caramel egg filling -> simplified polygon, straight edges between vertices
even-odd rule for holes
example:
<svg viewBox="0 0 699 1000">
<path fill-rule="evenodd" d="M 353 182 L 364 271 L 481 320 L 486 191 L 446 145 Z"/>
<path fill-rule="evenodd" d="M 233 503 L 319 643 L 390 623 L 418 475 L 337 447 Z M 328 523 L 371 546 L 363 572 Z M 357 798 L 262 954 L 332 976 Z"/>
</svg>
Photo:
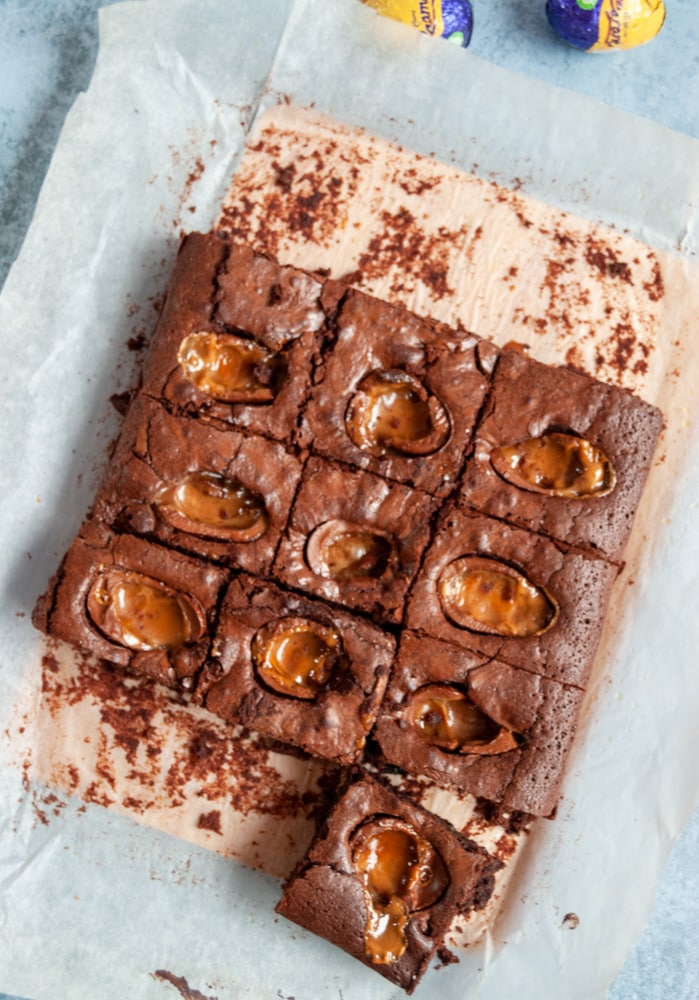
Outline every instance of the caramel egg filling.
<svg viewBox="0 0 699 1000">
<path fill-rule="evenodd" d="M 264 627 L 254 635 L 252 646 L 252 657 L 256 672 L 264 683 L 278 693 L 308 700 L 315 698 L 322 687 L 326 685 L 343 661 L 343 654 L 341 636 L 336 630 L 307 619 L 285 618 Z"/>
<path fill-rule="evenodd" d="M 390 370 L 372 373 L 363 379 L 349 404 L 345 420 L 348 435 L 357 446 L 379 457 L 396 453 L 411 456 L 429 455 L 441 448 L 449 436 L 450 426 L 446 411 L 440 401 L 426 390 L 422 383 L 405 372 Z"/>
<path fill-rule="evenodd" d="M 541 436 L 493 449 L 490 460 L 495 471 L 508 482 L 524 490 L 569 499 L 606 496 L 614 487 L 616 477 L 611 463 L 603 451 L 585 439 L 564 432 L 551 432 Z"/>
<path fill-rule="evenodd" d="M 425 741 L 446 750 L 485 755 L 494 755 L 517 747 L 518 743 L 514 734 L 497 723 L 474 704 L 464 690 L 450 684 L 432 684 L 419 689 L 411 698 L 406 714 L 408 725 Z"/>
<path fill-rule="evenodd" d="M 109 568 L 101 572 L 88 594 L 87 605 L 90 616 L 99 629 L 112 640 L 131 649 L 143 651 L 158 649 L 175 649 L 199 639 L 204 632 L 204 614 L 191 598 L 169 587 L 161 582 L 125 569 Z"/>
<path fill-rule="evenodd" d="M 385 817 L 367 821 L 354 833 L 352 841 L 352 859 L 355 870 L 361 879 L 367 913 L 364 937 L 365 950 L 368 958 L 375 964 L 391 964 L 399 959 L 407 947 L 406 927 L 411 912 L 428 908 L 438 901 L 445 891 L 449 881 L 447 870 L 441 858 L 430 842 L 419 834 L 410 824 L 397 817 Z"/>
<path fill-rule="evenodd" d="M 238 481 L 226 478 L 216 473 L 201 471 L 187 474 L 175 482 L 166 484 L 157 491 L 153 501 L 162 516 L 176 527 L 198 534 L 244 542 L 254 541 L 263 535 L 267 529 L 269 521 L 264 501 Z"/>
<path fill-rule="evenodd" d="M 340 582 L 349 582 L 384 578 L 390 573 L 394 555 L 394 547 L 391 538 L 368 527 L 343 521 L 328 521 L 316 528 L 309 537 L 306 549 L 307 562 L 314 573 L 322 577 Z"/>
<path fill-rule="evenodd" d="M 280 361 L 276 355 L 260 344 L 235 335 L 210 332 L 195 332 L 184 338 L 178 351 L 178 361 L 187 379 L 198 389 L 216 399 L 228 402 L 242 402 L 259 403 L 270 402 L 275 396 L 280 374 Z"/>
<path fill-rule="evenodd" d="M 540 634 L 552 627 L 558 617 L 558 606 L 544 588 L 536 585 L 525 576 L 512 568 L 495 560 L 473 556 L 464 556 L 448 564 L 438 582 L 438 595 L 444 614 L 457 626 L 479 632 L 507 637 L 523 638 Z"/>
</svg>

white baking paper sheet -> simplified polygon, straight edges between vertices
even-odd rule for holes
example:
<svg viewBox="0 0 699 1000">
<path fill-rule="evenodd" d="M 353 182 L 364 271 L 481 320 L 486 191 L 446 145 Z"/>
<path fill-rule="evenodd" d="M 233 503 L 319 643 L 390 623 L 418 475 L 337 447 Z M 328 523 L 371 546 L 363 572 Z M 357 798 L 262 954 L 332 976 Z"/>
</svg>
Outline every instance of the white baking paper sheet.
<svg viewBox="0 0 699 1000">
<path fill-rule="evenodd" d="M 692 608 L 699 564 L 697 415 L 698 349 L 691 327 L 698 310 L 699 142 L 504 71 L 375 16 L 356 1 L 265 3 L 263 9 L 222 0 L 150 0 L 102 10 L 100 53 L 92 85 L 70 113 L 26 241 L 0 298 L 2 369 L 0 523 L 3 527 L 0 638 L 0 755 L 0 989 L 30 998 L 204 997 L 388 1000 L 399 992 L 330 946 L 274 917 L 279 881 L 233 860 L 241 831 L 229 841 L 196 821 L 211 808 L 203 783 L 182 810 L 162 801 L 142 811 L 120 799 L 87 794 L 102 722 L 97 701 L 84 712 L 49 712 L 44 641 L 32 631 L 28 616 L 87 509 L 119 421 L 107 398 L 130 387 L 169 272 L 180 231 L 213 226 L 231 185 L 235 205 L 245 135 L 281 123 L 295 134 L 337 126 L 343 143 L 356 125 L 371 133 L 378 165 L 408 161 L 382 144 L 386 139 L 449 167 L 453 204 L 436 199 L 426 224 L 468 232 L 478 211 L 492 224 L 493 262 L 515 252 L 520 275 L 539 275 L 541 257 L 513 247 L 517 212 L 530 211 L 548 227 L 567 209 L 566 223 L 582 234 L 590 222 L 616 226 L 602 238 L 647 278 L 659 263 L 666 294 L 650 305 L 632 296 L 614 307 L 633 311 L 636 346 L 648 363 L 622 373 L 613 366 L 600 374 L 628 384 L 663 407 L 668 423 L 630 548 L 628 566 L 617 587 L 557 821 L 539 822 L 527 841 L 501 916 L 483 943 L 461 954 L 459 964 L 428 973 L 418 998 L 600 998 L 643 928 L 661 865 L 699 796 L 695 756 L 697 696 L 694 678 L 699 621 Z M 500 341 L 524 338 L 508 330 L 541 285 L 532 279 L 477 295 L 463 279 L 484 280 L 482 270 L 452 262 L 453 294 L 436 298 L 414 280 L 400 292 L 388 271 L 374 289 Z M 529 338 L 536 357 L 590 365 L 601 335 L 578 312 L 573 335 Z M 289 260 L 345 268 L 360 246 L 336 240 L 318 247 L 292 238 L 278 247 Z M 275 860 L 300 848 L 309 825 L 298 816 L 296 846 L 273 847 L 278 829 L 260 806 L 251 813 L 269 849 L 241 859 L 276 875 Z M 494 217 L 492 181 L 511 192 Z M 60 679 L 87 668 L 70 656 Z M 59 768 L 71 755 L 79 764 L 77 775 Z M 248 151 L 241 169 L 264 164 Z"/>
</svg>

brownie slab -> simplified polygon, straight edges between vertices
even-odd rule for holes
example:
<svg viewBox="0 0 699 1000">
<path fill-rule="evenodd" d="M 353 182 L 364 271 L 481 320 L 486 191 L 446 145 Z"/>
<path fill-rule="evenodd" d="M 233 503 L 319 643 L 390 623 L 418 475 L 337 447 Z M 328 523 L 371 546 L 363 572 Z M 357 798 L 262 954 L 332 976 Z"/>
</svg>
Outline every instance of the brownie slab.
<svg viewBox="0 0 699 1000">
<path fill-rule="evenodd" d="M 298 747 L 313 755 L 348 765 L 362 757 L 366 736 L 374 723 L 387 681 L 394 650 L 393 637 L 369 623 L 310 598 L 285 591 L 244 574 L 232 581 L 223 602 L 211 658 L 201 676 L 193 699 L 226 720 L 236 722 L 265 736 Z"/>
<path fill-rule="evenodd" d="M 304 434 L 316 452 L 441 496 L 447 494 L 455 486 L 489 382 L 478 369 L 476 338 L 351 289 L 343 299 L 335 323 L 337 338 L 331 349 L 326 350 L 304 418 Z"/>
<path fill-rule="evenodd" d="M 93 521 L 85 524 L 71 546 L 45 594 L 37 602 L 33 617 L 34 627 L 121 667 L 151 676 L 168 685 L 190 691 L 196 674 L 207 656 L 221 592 L 229 575 L 222 569 L 136 537 L 112 534 L 105 526 Z"/>
<path fill-rule="evenodd" d="M 371 615 L 378 621 L 399 622 L 402 616 L 406 592 L 417 571 L 422 553 L 429 539 L 430 519 L 437 503 L 427 495 L 359 470 L 353 470 L 312 456 L 305 465 L 300 489 L 295 499 L 286 533 L 279 547 L 273 570 L 275 577 L 287 584 Z"/>
<path fill-rule="evenodd" d="M 556 807 L 567 756 L 573 740 L 584 695 L 580 689 L 558 683 L 516 667 L 480 656 L 446 643 L 405 631 L 373 734 L 385 761 L 411 774 L 421 774 L 436 783 L 488 799 L 506 811 L 515 810 L 534 815 L 551 816 Z"/>
<path fill-rule="evenodd" d="M 452 508 L 444 511 L 408 601 L 406 623 L 410 629 L 453 643 L 564 683 L 585 687 L 600 639 L 611 589 L 618 572 L 618 566 L 575 550 L 566 550 L 543 537 L 472 512 Z M 495 626 L 470 619 L 457 606 L 461 574 L 475 571 L 481 592 L 475 595 L 489 611 L 489 588 L 501 585 L 486 578 L 479 582 L 478 573 L 511 574 L 517 596 L 508 607 L 520 600 L 543 607 L 547 613 L 539 628 L 530 627 L 508 634 L 495 632 Z"/>
<path fill-rule="evenodd" d="M 662 415 L 657 409 L 625 390 L 606 384 L 577 371 L 544 365 L 515 349 L 503 349 L 497 364 L 485 417 L 479 427 L 474 452 L 467 464 L 460 493 L 460 502 L 488 514 L 550 536 L 572 547 L 577 546 L 593 550 L 612 560 L 621 561 L 662 424 Z M 552 433 L 570 435 L 601 451 L 609 463 L 606 485 L 603 475 L 598 476 L 596 492 L 569 497 L 534 491 L 551 487 L 551 481 L 540 480 L 543 485 L 521 480 L 514 483 L 502 474 L 511 475 L 511 464 L 522 466 L 510 451 L 509 463 L 503 461 L 498 450 Z M 581 472 L 578 459 L 572 472 Z"/>
<path fill-rule="evenodd" d="M 493 876 L 501 864 L 456 831 L 450 825 L 370 777 L 357 774 L 335 804 L 328 819 L 285 888 L 277 912 L 341 948 L 409 993 L 415 989 L 455 918 L 485 905 L 492 893 Z M 390 944 L 367 928 L 370 917 L 378 918 L 390 908 L 393 926 L 405 922 Z M 393 873 L 383 873 L 378 865 L 371 871 L 371 862 L 383 853 L 391 856 L 387 867 L 395 866 Z M 402 885 L 393 893 L 392 878 L 396 869 L 404 876 Z M 421 862 L 423 866 L 422 888 L 414 885 Z M 382 893 L 375 891 L 379 882 Z"/>
<path fill-rule="evenodd" d="M 132 402 L 95 507 L 100 517 L 120 530 L 142 535 L 202 557 L 262 573 L 269 571 L 301 472 L 301 463 L 279 443 L 257 436 L 247 436 L 231 428 L 224 430 L 186 416 L 174 416 L 149 397 L 139 396 Z"/>
<path fill-rule="evenodd" d="M 306 395 L 326 318 L 321 303 L 322 283 L 317 278 L 291 267 L 285 267 L 243 245 L 231 243 L 216 234 L 193 233 L 185 237 L 180 247 L 163 308 L 144 367 L 143 392 L 184 412 L 245 429 L 279 440 L 290 440 L 295 430 L 300 408 Z"/>
</svg>

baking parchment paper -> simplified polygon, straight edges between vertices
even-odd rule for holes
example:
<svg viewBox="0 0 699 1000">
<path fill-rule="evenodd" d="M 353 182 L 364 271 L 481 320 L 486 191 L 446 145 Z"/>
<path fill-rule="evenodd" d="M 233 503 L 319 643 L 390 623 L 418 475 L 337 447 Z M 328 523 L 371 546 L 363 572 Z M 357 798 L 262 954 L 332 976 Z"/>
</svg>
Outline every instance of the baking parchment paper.
<svg viewBox="0 0 699 1000">
<path fill-rule="evenodd" d="M 280 98 L 315 109 L 584 217 L 615 225 L 659 249 L 677 251 L 658 327 L 666 369 L 681 368 L 669 400 L 672 420 L 652 491 L 632 555 L 640 572 L 609 625 L 558 819 L 535 827 L 502 918 L 485 944 L 462 956 L 459 964 L 429 976 L 417 996 L 600 997 L 643 927 L 658 872 L 699 795 L 693 748 L 696 706 L 692 675 L 699 627 L 691 606 L 699 549 L 696 510 L 699 458 L 695 440 L 697 359 L 689 322 L 696 314 L 698 144 L 666 130 L 490 66 L 477 58 L 379 19 L 352 0 L 327 5 L 271 3 L 258 12 L 234 3 L 151 0 L 108 8 L 101 15 L 101 50 L 92 86 L 69 116 L 24 247 L 0 298 L 3 363 L 1 498 L 3 545 L 0 673 L 3 687 L 0 840 L 0 988 L 28 997 L 159 997 L 185 984 L 216 997 L 389 998 L 397 992 L 329 946 L 273 918 L 278 882 L 235 864 L 230 859 L 37 784 L 26 748 L 46 741 L 38 729 L 43 643 L 32 631 L 27 616 L 88 507 L 119 420 L 107 399 L 133 384 L 139 339 L 150 331 L 181 229 L 211 227 L 242 153 L 244 136 L 260 102 L 273 107 Z"/>
</svg>

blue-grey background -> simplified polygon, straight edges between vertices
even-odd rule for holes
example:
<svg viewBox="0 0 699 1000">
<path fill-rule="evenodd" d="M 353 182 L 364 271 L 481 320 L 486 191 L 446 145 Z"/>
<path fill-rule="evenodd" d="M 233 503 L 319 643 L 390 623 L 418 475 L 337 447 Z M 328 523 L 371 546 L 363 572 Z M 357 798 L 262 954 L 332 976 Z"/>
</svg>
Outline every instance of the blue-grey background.
<svg viewBox="0 0 699 1000">
<path fill-rule="evenodd" d="M 98 9 L 111 0 L 0 0 L 0 285 L 18 254 L 67 111 L 78 93 L 89 85 L 98 47 Z M 571 49 L 554 37 L 545 18 L 544 0 L 473 0 L 475 27 L 470 50 L 495 63 L 583 93 L 596 100 L 648 118 L 699 139 L 699 3 L 695 0 L 668 0 L 668 21 L 657 39 L 647 45 L 625 53 L 590 55 Z M 609 992 L 610 1000 L 699 1000 L 699 814 L 697 810 L 674 850 L 658 887 L 656 903 L 645 933 Z M 14 1000 L 2 993 L 0 1000 Z"/>
</svg>

